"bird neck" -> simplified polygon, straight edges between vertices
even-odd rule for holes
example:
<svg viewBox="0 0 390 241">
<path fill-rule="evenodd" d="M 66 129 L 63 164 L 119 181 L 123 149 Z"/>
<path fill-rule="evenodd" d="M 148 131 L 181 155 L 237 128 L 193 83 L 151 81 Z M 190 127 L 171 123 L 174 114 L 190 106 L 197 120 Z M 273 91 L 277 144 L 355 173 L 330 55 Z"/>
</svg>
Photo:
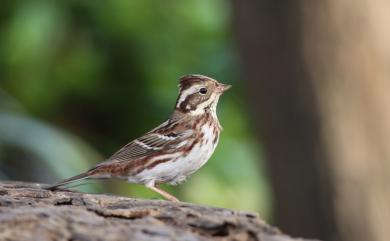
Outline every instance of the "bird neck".
<svg viewBox="0 0 390 241">
<path fill-rule="evenodd" d="M 183 111 L 181 109 L 177 108 L 176 107 L 174 111 L 170 118 L 170 120 L 174 122 L 179 121 L 188 122 L 194 119 L 200 119 L 204 118 L 208 119 L 212 118 L 220 130 L 222 130 L 222 126 L 221 126 L 216 113 L 216 108 L 212 106 L 210 106 L 210 107 L 203 110 L 202 112 L 200 111 L 197 112 L 197 115 L 194 115 L 194 113 Z"/>
</svg>

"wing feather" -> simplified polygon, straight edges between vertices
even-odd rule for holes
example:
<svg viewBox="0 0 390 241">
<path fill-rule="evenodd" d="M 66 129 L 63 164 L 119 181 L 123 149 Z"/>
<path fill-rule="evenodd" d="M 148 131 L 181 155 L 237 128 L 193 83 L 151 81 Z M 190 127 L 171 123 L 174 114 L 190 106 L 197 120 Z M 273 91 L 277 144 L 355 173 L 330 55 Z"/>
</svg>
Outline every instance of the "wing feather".
<svg viewBox="0 0 390 241">
<path fill-rule="evenodd" d="M 183 143 L 183 141 L 193 134 L 193 130 L 188 130 L 182 131 L 174 130 L 164 133 L 157 133 L 157 128 L 141 137 L 134 140 L 123 147 L 115 153 L 106 161 L 98 165 L 99 166 L 104 165 L 109 163 L 118 162 L 129 161 L 145 157 L 161 151 L 165 152 L 169 152 L 174 150 L 178 144 Z M 168 124 L 164 123 L 162 126 Z"/>
</svg>

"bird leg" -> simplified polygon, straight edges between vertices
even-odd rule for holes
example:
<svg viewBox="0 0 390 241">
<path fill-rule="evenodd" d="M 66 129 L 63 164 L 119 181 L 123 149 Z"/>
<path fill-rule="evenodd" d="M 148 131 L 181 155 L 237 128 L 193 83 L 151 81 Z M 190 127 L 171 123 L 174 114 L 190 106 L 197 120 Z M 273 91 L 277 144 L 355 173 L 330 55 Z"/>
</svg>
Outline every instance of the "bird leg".
<svg viewBox="0 0 390 241">
<path fill-rule="evenodd" d="M 164 197 L 166 199 L 173 202 L 179 202 L 179 200 L 175 197 L 167 192 L 159 188 L 153 183 L 149 184 L 147 184 L 146 187 L 158 193 Z"/>
</svg>

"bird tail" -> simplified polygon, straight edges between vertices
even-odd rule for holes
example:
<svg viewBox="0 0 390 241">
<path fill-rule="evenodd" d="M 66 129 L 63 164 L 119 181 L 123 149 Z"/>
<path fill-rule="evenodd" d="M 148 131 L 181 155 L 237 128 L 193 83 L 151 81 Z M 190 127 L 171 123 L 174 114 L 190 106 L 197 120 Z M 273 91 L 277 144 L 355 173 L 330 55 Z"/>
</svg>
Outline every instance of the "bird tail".
<svg viewBox="0 0 390 241">
<path fill-rule="evenodd" d="M 89 172 L 85 172 L 78 175 L 68 178 L 56 183 L 51 185 L 47 187 L 45 187 L 45 189 L 50 190 L 54 190 L 61 186 L 63 186 L 67 184 L 82 180 L 86 179 L 91 177 L 93 175 Z"/>
</svg>

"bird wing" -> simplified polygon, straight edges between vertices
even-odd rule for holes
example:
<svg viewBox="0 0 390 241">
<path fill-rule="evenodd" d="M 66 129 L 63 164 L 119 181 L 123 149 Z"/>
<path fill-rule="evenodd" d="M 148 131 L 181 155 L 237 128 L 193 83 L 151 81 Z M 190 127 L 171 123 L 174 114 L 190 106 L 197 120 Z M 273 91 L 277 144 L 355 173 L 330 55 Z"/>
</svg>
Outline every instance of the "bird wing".
<svg viewBox="0 0 390 241">
<path fill-rule="evenodd" d="M 193 134 L 193 130 L 169 130 L 169 128 L 164 128 L 169 124 L 165 123 L 164 124 L 148 133 L 132 141 L 120 149 L 104 162 L 98 165 L 98 166 L 110 163 L 117 162 L 129 161 L 145 157 L 153 154 L 159 152 L 168 152 L 173 150 L 179 145 L 184 145 L 187 138 Z M 170 131 L 162 131 L 165 129 Z"/>
</svg>

